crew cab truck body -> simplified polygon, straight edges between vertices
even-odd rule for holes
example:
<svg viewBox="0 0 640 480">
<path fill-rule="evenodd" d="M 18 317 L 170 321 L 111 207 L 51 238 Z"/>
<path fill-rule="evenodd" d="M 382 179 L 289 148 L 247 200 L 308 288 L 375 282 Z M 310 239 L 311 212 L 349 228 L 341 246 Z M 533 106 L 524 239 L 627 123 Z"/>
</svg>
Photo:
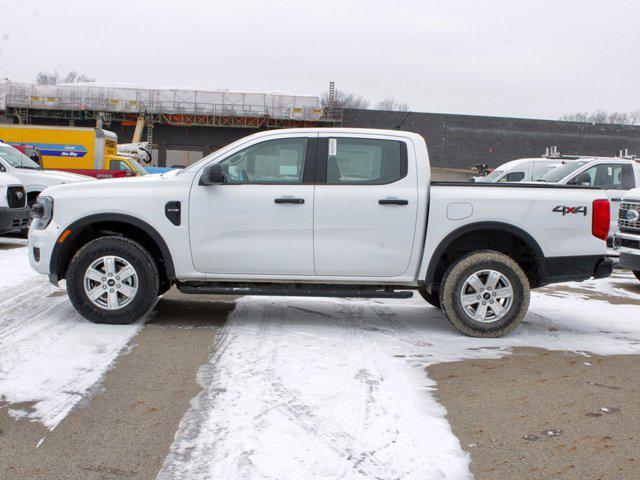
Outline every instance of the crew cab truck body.
<svg viewBox="0 0 640 480">
<path fill-rule="evenodd" d="M 573 160 L 563 161 L 561 165 L 550 171 L 541 178 L 543 182 L 557 183 L 563 185 L 599 187 L 605 191 L 610 202 L 610 215 L 611 223 L 609 233 L 611 241 L 617 228 L 620 205 L 623 196 L 627 191 L 640 185 L 640 163 L 633 159 L 621 157 L 584 157 Z"/>
<path fill-rule="evenodd" d="M 620 205 L 618 225 L 618 230 L 614 236 L 614 247 L 619 253 L 619 266 L 633 271 L 634 275 L 640 280 L 640 188 L 635 188 L 626 193 Z"/>
<path fill-rule="evenodd" d="M 42 156 L 42 166 L 47 169 L 59 170 L 91 176 L 98 178 L 116 178 L 127 176 L 146 175 L 146 170 L 134 159 L 117 155 L 117 135 L 112 132 L 98 128 L 67 127 L 55 126 L 23 125 L 0 124 L 0 139 L 7 143 L 19 145 L 25 143 L 38 148 Z"/>
<path fill-rule="evenodd" d="M 0 172 L 0 234 L 6 233 L 19 230 L 28 224 L 29 214 L 29 210 L 26 203 L 26 194 L 23 186 L 20 180 L 6 173 Z"/>
<path fill-rule="evenodd" d="M 129 323 L 142 316 L 173 283 L 185 293 L 290 295 L 407 298 L 416 290 L 431 304 L 441 308 L 454 327 L 468 335 L 495 337 L 509 332 L 522 320 L 528 308 L 529 290 L 548 283 L 608 276 L 612 262 L 605 257 L 609 217 L 609 204 L 602 190 L 549 185 L 444 183 L 431 185 L 428 151 L 421 135 L 397 131 L 349 129 L 296 129 L 262 132 L 234 142 L 185 169 L 147 177 L 53 187 L 44 192 L 33 209 L 34 224 L 29 235 L 30 262 L 37 271 L 48 275 L 53 283 L 66 278 L 67 291 L 76 309 L 92 322 Z"/>
</svg>

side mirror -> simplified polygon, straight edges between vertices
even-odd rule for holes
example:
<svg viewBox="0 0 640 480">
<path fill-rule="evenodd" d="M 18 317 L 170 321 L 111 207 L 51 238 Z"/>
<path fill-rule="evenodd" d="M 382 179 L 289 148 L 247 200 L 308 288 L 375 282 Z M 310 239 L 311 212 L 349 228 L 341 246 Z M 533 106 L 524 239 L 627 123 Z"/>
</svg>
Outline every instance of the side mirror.
<svg viewBox="0 0 640 480">
<path fill-rule="evenodd" d="M 214 164 L 205 168 L 198 184 L 206 186 L 224 183 L 224 177 L 221 166 L 218 164 Z"/>
<path fill-rule="evenodd" d="M 591 184 L 591 178 L 589 174 L 585 172 L 582 172 L 567 183 L 571 185 L 590 186 Z"/>
</svg>

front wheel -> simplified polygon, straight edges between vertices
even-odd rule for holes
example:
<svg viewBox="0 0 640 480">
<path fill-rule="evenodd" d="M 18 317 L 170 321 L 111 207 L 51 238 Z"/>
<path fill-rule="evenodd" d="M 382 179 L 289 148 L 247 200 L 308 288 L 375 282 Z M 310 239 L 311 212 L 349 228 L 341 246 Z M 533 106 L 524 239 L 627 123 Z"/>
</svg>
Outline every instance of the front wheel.
<svg viewBox="0 0 640 480">
<path fill-rule="evenodd" d="M 102 237 L 88 243 L 77 252 L 71 261 L 66 275 L 68 295 L 73 305 L 80 314 L 92 322 L 110 324 L 129 324 L 141 317 L 154 305 L 159 289 L 159 277 L 157 267 L 151 255 L 138 243 L 129 239 L 118 237 Z"/>
<path fill-rule="evenodd" d="M 504 254 L 493 251 L 482 251 L 469 254 L 454 262 L 446 271 L 442 281 L 440 292 L 440 302 L 444 313 L 450 322 L 457 330 L 466 335 L 476 337 L 495 338 L 507 334 L 522 322 L 528 309 L 530 297 L 530 288 L 527 276 L 516 262 Z"/>
</svg>

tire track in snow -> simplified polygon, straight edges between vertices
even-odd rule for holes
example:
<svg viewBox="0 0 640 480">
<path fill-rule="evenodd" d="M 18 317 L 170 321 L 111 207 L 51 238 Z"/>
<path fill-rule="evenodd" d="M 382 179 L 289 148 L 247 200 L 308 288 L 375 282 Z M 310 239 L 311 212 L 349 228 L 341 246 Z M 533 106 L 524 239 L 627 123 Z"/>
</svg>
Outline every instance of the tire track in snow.
<svg viewBox="0 0 640 480">
<path fill-rule="evenodd" d="M 390 351 L 423 350 L 430 345 L 407 325 L 388 312 L 374 309 L 377 305 L 370 302 L 338 300 L 260 299 L 242 299 L 229 319 L 224 337 L 218 338 L 211 361 L 200 370 L 198 380 L 204 389 L 193 401 L 178 430 L 171 450 L 158 479 L 187 478 L 381 478 L 469 478 L 468 460 L 444 418 L 444 409 L 430 397 L 427 377 L 404 359 L 395 358 Z"/>
<path fill-rule="evenodd" d="M 6 403 L 32 403 L 28 417 L 39 422 L 51 430 L 76 407 L 86 401 L 95 389 L 99 381 L 131 339 L 141 329 L 142 323 L 124 326 L 94 325 L 75 312 L 64 292 L 49 284 L 45 277 L 26 279 L 11 288 L 4 288 L 0 296 L 0 395 Z"/>
<path fill-rule="evenodd" d="M 498 358 L 508 354 L 513 346 L 536 347 L 554 350 L 608 354 L 640 353 L 639 307 L 633 303 L 613 305 L 603 299 L 585 302 L 580 294 L 535 293 L 525 323 L 510 335 L 499 339 L 477 339 L 460 336 L 444 320 L 441 313 L 418 299 L 410 301 L 287 299 L 243 299 L 227 324 L 223 348 L 206 367 L 209 376 L 199 378 L 203 390 L 184 419 L 158 479 L 191 477 L 256 479 L 321 478 L 469 478 L 468 461 L 446 420 L 446 412 L 429 393 L 435 386 L 423 369 L 434 363 L 479 358 Z"/>
</svg>

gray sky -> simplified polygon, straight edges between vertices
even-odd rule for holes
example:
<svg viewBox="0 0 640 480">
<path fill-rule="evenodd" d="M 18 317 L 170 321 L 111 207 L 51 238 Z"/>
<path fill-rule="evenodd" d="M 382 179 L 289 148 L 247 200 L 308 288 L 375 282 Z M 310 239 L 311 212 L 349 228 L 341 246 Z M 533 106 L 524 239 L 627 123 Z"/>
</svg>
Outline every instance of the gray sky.
<svg viewBox="0 0 640 480">
<path fill-rule="evenodd" d="M 39 70 L 77 70 L 104 82 L 142 83 L 154 86 L 222 88 L 241 90 L 320 94 L 332 79 L 338 88 L 362 93 L 373 105 L 387 95 L 408 103 L 413 111 L 420 111 L 542 118 L 556 118 L 564 113 L 594 109 L 619 110 L 640 109 L 640 1 L 616 0 L 487 0 L 313 1 L 263 0 L 259 1 L 147 0 L 0 0 L 0 78 L 31 82 Z"/>
</svg>

